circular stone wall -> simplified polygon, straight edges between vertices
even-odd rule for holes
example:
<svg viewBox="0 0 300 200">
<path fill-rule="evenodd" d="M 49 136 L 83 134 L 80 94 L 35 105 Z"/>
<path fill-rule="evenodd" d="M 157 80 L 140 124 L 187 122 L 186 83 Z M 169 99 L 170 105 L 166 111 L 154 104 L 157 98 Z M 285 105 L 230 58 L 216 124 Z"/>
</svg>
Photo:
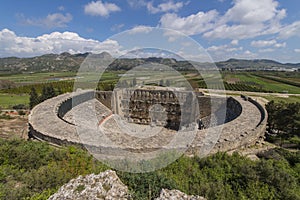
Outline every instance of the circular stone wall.
<svg viewBox="0 0 300 200">
<path fill-rule="evenodd" d="M 49 99 L 34 107 L 29 116 L 29 137 L 48 142 L 57 145 L 65 145 L 72 144 L 90 146 L 90 147 L 97 146 L 98 150 L 104 152 L 119 148 L 121 146 L 133 152 L 151 151 L 153 149 L 159 148 L 158 143 L 160 145 L 168 142 L 171 136 L 172 130 L 164 129 L 158 134 L 146 140 L 136 139 L 134 136 L 128 137 L 121 134 L 123 130 L 119 130 L 119 126 L 116 126 L 116 118 L 112 114 L 110 100 L 112 95 L 108 92 L 101 93 L 90 90 L 88 91 L 81 91 L 74 93 L 68 93 Z M 194 139 L 186 154 L 201 154 L 209 144 L 213 142 L 215 138 L 210 138 L 207 133 L 219 130 L 219 126 L 223 126 L 220 136 L 212 149 L 206 149 L 211 153 L 215 153 L 219 151 L 226 151 L 255 143 L 258 138 L 264 134 L 266 127 L 267 114 L 265 110 L 261 105 L 251 98 L 229 97 L 227 101 L 226 123 L 222 124 L 216 120 L 216 126 L 206 129 L 198 130 Z M 88 130 L 84 135 L 78 136 L 77 128 L 82 125 L 88 127 L 96 126 L 100 129 L 106 132 L 109 137 L 110 142 L 103 141 L 102 146 L 98 146 L 93 142 L 101 140 L 101 138 L 95 138 L 94 130 Z M 218 116 L 218 110 L 212 111 L 207 110 L 203 118 L 204 123 L 211 123 L 209 120 L 211 114 Z M 143 132 L 143 125 L 137 125 L 137 129 Z M 96 119 L 92 114 L 96 109 Z M 74 115 L 81 116 L 73 120 Z M 106 145 L 111 144 L 112 141 L 116 146 Z M 200 99 L 205 97 L 198 96 Z M 81 143 L 84 138 L 84 144 Z"/>
</svg>

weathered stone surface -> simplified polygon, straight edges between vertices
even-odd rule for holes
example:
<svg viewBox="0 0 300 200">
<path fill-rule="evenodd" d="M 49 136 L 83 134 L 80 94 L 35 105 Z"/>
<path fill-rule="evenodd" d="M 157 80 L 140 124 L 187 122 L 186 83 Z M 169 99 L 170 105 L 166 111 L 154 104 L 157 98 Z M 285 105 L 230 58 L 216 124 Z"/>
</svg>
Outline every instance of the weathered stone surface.
<svg viewBox="0 0 300 200">
<path fill-rule="evenodd" d="M 50 197 L 49 200 L 108 200 L 124 200 L 129 199 L 128 188 L 121 182 L 119 178 L 114 171 L 110 170 L 101 173 L 97 175 L 93 174 L 88 175 L 83 177 L 84 176 L 79 176 L 79 177 L 70 181 L 59 189 L 59 191 Z"/>
<path fill-rule="evenodd" d="M 162 190 L 159 197 L 154 200 L 207 200 L 203 197 L 199 196 L 188 195 L 178 190 L 172 190 L 162 189 Z"/>
<path fill-rule="evenodd" d="M 116 90 L 113 92 L 115 97 L 113 109 L 114 113 L 119 115 L 128 121 L 138 124 L 142 124 L 146 125 L 155 124 L 159 126 L 163 126 L 169 129 L 178 130 L 182 126 L 186 126 L 192 123 L 200 114 L 198 111 L 198 102 L 197 97 L 203 94 L 192 91 L 186 91 L 185 88 L 173 88 L 146 86 L 140 86 L 135 88 L 125 88 Z M 154 107 L 159 105 L 158 110 Z"/>
<path fill-rule="evenodd" d="M 106 154 L 120 155 L 120 150 L 124 150 L 132 152 L 153 152 L 159 149 L 166 150 L 175 149 L 189 148 L 186 154 L 206 155 L 208 153 L 215 153 L 219 151 L 226 151 L 254 144 L 259 137 L 264 134 L 266 126 L 267 114 L 264 108 L 254 100 L 249 97 L 246 101 L 239 97 L 229 97 L 227 101 L 227 108 L 223 106 L 217 106 L 218 110 L 210 110 L 213 111 L 202 120 L 204 125 L 205 129 L 195 131 L 195 135 L 192 142 L 188 141 L 188 147 L 185 140 L 177 140 L 176 147 L 171 142 L 175 135 L 173 130 L 162 127 L 157 131 L 158 127 L 150 127 L 145 125 L 129 123 L 117 124 L 115 116 L 111 115 L 112 111 L 100 102 L 99 98 L 108 102 L 111 97 L 107 91 L 103 97 L 96 96 L 94 91 L 81 91 L 74 93 L 64 94 L 46 101 L 36 106 L 31 112 L 29 119 L 29 136 L 52 143 L 60 145 L 69 144 L 85 145 L 94 148 L 98 151 Z M 226 113 L 226 123 L 222 124 L 219 119 L 222 114 Z M 212 100 L 218 102 L 221 96 L 210 96 Z M 206 96 L 202 96 L 203 108 L 207 101 Z M 214 124 L 208 128 L 208 124 Z"/>
</svg>

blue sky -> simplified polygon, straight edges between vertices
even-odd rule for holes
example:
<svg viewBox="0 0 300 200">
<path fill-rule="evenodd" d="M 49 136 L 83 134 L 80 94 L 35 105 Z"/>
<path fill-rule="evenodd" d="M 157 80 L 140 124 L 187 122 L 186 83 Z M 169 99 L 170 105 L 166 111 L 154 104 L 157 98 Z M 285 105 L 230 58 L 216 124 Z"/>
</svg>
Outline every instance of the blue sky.
<svg viewBox="0 0 300 200">
<path fill-rule="evenodd" d="M 141 32 L 147 33 L 150 27 L 166 28 L 178 31 L 198 42 L 209 54 L 215 61 L 237 58 L 251 59 L 260 58 L 272 59 L 283 62 L 300 62 L 300 1 L 296 0 L 192 0 L 188 1 L 174 0 L 151 1 L 139 0 L 107 0 L 97 1 L 83 0 L 79 1 L 71 0 L 51 0 L 46 1 L 34 0 L 21 1 L 13 0 L 8 1 L 0 0 L 1 5 L 0 10 L 0 57 L 13 56 L 25 57 L 39 55 L 47 53 L 60 53 L 66 51 L 72 53 L 78 53 L 88 51 L 94 46 L 99 50 L 111 51 L 120 48 L 120 44 L 112 39 L 106 40 L 119 32 L 131 29 Z M 168 41 L 176 43 L 176 39 L 170 36 Z"/>
</svg>

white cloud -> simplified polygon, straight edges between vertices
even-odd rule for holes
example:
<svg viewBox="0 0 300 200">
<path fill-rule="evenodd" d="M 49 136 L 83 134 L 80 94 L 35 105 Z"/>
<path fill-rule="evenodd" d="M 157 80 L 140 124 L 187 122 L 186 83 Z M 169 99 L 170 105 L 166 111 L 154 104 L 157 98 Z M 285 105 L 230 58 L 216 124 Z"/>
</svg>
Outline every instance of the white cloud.
<svg viewBox="0 0 300 200">
<path fill-rule="evenodd" d="M 277 8 L 278 6 L 278 2 L 273 0 L 235 0 L 234 2 L 234 6 L 228 10 L 224 16 L 224 20 L 226 21 L 237 22 L 241 24 L 253 24 L 262 23 L 272 19 L 280 12 Z"/>
<path fill-rule="evenodd" d="M 284 43 L 278 43 L 273 46 L 277 48 L 282 48 L 286 47 L 286 42 L 282 42 Z"/>
<path fill-rule="evenodd" d="M 49 28 L 66 27 L 67 25 L 72 19 L 73 18 L 71 14 L 69 13 L 64 14 L 66 15 L 59 13 L 52 13 L 54 14 L 49 14 L 44 18 L 38 18 L 40 19 L 32 18 L 25 18 L 25 16 L 21 14 L 22 15 L 18 15 L 19 19 L 23 25 L 27 25 L 44 27 Z"/>
<path fill-rule="evenodd" d="M 257 52 L 262 53 L 274 52 L 276 50 L 272 48 L 267 48 L 265 49 L 261 49 Z"/>
<path fill-rule="evenodd" d="M 164 3 L 161 3 L 155 6 L 153 3 L 153 1 L 148 1 L 148 2 L 144 0 L 127 0 L 127 2 L 131 8 L 133 8 L 146 7 L 149 12 L 153 14 L 159 13 L 162 12 L 176 12 L 184 6 L 190 3 L 189 1 L 184 2 L 186 3 L 180 2 L 175 2 L 172 0 L 165 1 Z"/>
<path fill-rule="evenodd" d="M 275 40 L 256 40 L 258 41 L 253 41 L 251 42 L 251 46 L 259 48 L 266 47 L 272 47 L 270 46 L 277 48 L 282 48 L 286 47 L 286 42 L 280 43 L 279 43 Z"/>
<path fill-rule="evenodd" d="M 148 33 L 152 31 L 151 30 L 154 28 L 152 27 L 141 25 L 137 26 L 136 26 L 127 32 L 130 34 L 144 33 Z"/>
<path fill-rule="evenodd" d="M 215 38 L 226 39 L 241 39 L 252 38 L 261 35 L 261 30 L 265 29 L 263 24 L 259 24 L 255 25 L 254 24 L 248 25 L 232 25 L 230 26 L 226 24 L 215 27 L 214 29 L 213 29 L 203 34 L 204 37 L 211 39 Z"/>
<path fill-rule="evenodd" d="M 59 6 L 58 9 L 60 11 L 64 11 L 65 10 L 64 6 Z"/>
<path fill-rule="evenodd" d="M 277 42 L 276 40 L 259 40 L 257 41 L 253 41 L 251 42 L 251 46 L 256 47 L 263 47 L 272 46 L 278 43 Z"/>
<path fill-rule="evenodd" d="M 230 45 L 223 45 L 219 46 L 212 46 L 208 48 L 207 47 L 207 51 L 213 52 L 222 51 L 223 53 L 226 52 L 230 52 L 239 51 L 243 50 L 243 47 L 237 47 L 239 48 L 233 47 L 228 46 Z"/>
<path fill-rule="evenodd" d="M 113 3 L 109 3 L 105 2 L 104 3 L 100 0 L 101 1 L 93 1 L 84 6 L 84 12 L 89 15 L 96 16 L 100 16 L 105 17 L 109 16 L 110 13 L 113 12 L 121 11 L 121 8 L 117 6 L 117 5 Z"/>
<path fill-rule="evenodd" d="M 275 0 L 233 0 L 233 6 L 222 15 L 215 10 L 211 10 L 206 12 L 200 12 L 185 17 L 181 17 L 173 13 L 173 14 L 168 13 L 162 16 L 160 20 L 160 24 L 162 27 L 177 30 L 189 35 L 194 35 L 203 34 L 204 37 L 210 39 L 217 39 L 215 38 L 237 40 L 251 38 L 258 36 L 278 33 L 283 28 L 280 22 L 286 15 L 286 9 L 279 9 L 279 3 Z"/>
<path fill-rule="evenodd" d="M 121 31 L 121 29 L 126 25 L 122 24 L 116 24 L 111 27 L 111 31 L 116 31 L 117 32 Z"/>
<path fill-rule="evenodd" d="M 277 1 L 273 0 L 235 0 L 233 7 L 228 10 L 220 19 L 216 24 L 215 28 L 204 34 L 204 37 L 213 39 L 214 38 L 219 38 L 242 39 L 251 38 L 262 35 L 271 34 L 277 33 L 281 28 L 280 21 L 282 19 L 287 15 L 285 9 L 278 9 L 279 5 Z"/>
<path fill-rule="evenodd" d="M 56 32 L 42 35 L 35 38 L 29 37 L 25 37 L 17 36 L 14 32 L 7 29 L 3 29 L 0 33 L 0 57 L 14 56 L 25 57 L 51 53 L 60 53 L 64 52 L 75 53 L 79 53 L 92 52 L 99 53 L 103 51 L 107 51 L 113 55 L 117 55 L 120 54 L 120 47 L 117 41 L 112 40 L 108 40 L 101 42 L 96 40 L 81 38 L 77 33 L 69 32 L 62 32 L 64 33 Z"/>
<path fill-rule="evenodd" d="M 127 0 L 127 2 L 129 5 L 129 6 L 133 8 L 137 8 L 142 7 L 147 5 L 146 1 L 144 0 Z"/>
<path fill-rule="evenodd" d="M 299 53 L 300 53 L 300 49 L 294 49 L 294 52 Z"/>
<path fill-rule="evenodd" d="M 162 16 L 160 20 L 160 24 L 162 28 L 167 28 L 179 31 L 188 35 L 193 35 L 202 33 L 211 29 L 214 27 L 214 22 L 218 17 L 218 12 L 214 10 L 209 11 L 205 13 L 206 12 L 199 12 L 196 14 L 191 15 L 187 17 L 180 17 L 176 14 L 172 13 L 168 13 Z"/>
<path fill-rule="evenodd" d="M 206 49 L 207 51 L 215 61 L 226 60 L 233 57 L 238 53 L 240 54 L 243 53 L 243 47 L 237 47 L 235 41 L 233 45 L 232 42 L 229 44 L 222 45 L 216 46 L 214 45 L 209 47 Z"/>
<path fill-rule="evenodd" d="M 167 37 L 169 42 L 173 42 L 181 38 L 187 37 L 180 32 L 171 30 L 172 29 L 168 30 L 170 29 L 166 29 L 162 32 L 164 32 L 163 35 L 163 36 Z"/>
<path fill-rule="evenodd" d="M 300 37 L 300 21 L 296 21 L 291 24 L 286 26 L 280 30 L 279 37 L 280 38 L 286 39 L 291 37 L 296 36 Z"/>
<path fill-rule="evenodd" d="M 232 40 L 231 43 L 231 45 L 238 45 L 239 44 L 239 40 Z"/>
<path fill-rule="evenodd" d="M 258 57 L 259 56 L 255 53 L 254 53 L 249 50 L 245 50 L 243 53 L 239 54 L 235 54 L 233 57 L 241 59 L 253 59 Z"/>
<path fill-rule="evenodd" d="M 161 12 L 169 12 L 171 11 L 176 12 L 184 6 L 184 4 L 183 2 L 179 2 L 175 3 L 172 1 L 167 1 L 169 2 L 162 3 L 157 6 L 158 7 L 153 6 L 153 2 L 148 2 L 147 4 L 147 8 L 150 13 L 155 14 Z"/>
</svg>

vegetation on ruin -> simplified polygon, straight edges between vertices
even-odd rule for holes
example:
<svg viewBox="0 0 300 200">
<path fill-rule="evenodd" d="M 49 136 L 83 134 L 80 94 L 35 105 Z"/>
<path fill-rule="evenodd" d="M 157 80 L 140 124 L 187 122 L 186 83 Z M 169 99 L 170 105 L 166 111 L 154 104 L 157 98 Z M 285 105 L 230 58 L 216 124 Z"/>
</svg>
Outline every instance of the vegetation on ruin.
<svg viewBox="0 0 300 200">
<path fill-rule="evenodd" d="M 237 154 L 230 156 L 225 153 L 221 153 L 201 159 L 197 157 L 191 158 L 183 156 L 165 168 L 150 173 L 134 174 L 122 172 L 116 172 L 122 181 L 128 186 L 133 199 L 152 199 L 158 196 L 161 188 L 178 189 L 189 194 L 198 194 L 210 199 L 300 199 L 300 152 L 290 152 L 283 149 L 276 149 L 259 155 L 262 159 L 258 161 L 252 161 Z M 0 199 L 47 199 L 51 194 L 55 193 L 60 186 L 72 179 L 80 175 L 84 175 L 92 173 L 98 173 L 109 168 L 95 160 L 85 151 L 72 146 L 60 148 L 56 148 L 44 143 L 32 141 L 16 140 L 4 140 L 0 139 Z"/>
</svg>

